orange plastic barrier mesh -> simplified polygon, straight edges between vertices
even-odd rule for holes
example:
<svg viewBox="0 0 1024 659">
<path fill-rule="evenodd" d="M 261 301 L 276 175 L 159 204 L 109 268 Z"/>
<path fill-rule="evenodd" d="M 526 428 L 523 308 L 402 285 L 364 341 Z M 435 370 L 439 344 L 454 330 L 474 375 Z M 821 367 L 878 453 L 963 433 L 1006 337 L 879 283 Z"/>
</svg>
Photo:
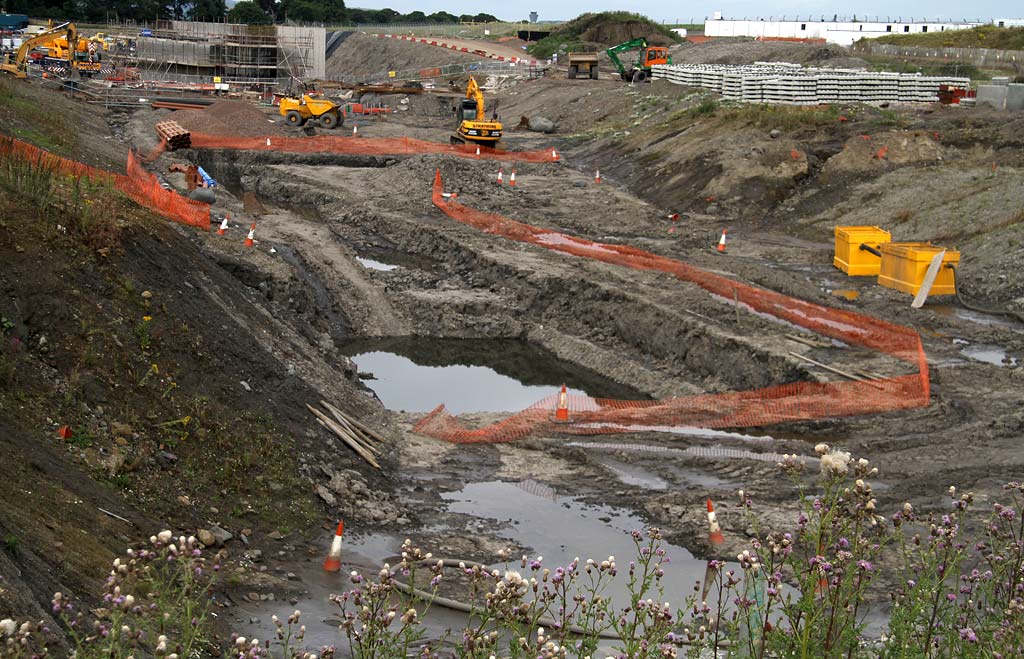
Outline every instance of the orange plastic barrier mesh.
<svg viewBox="0 0 1024 659">
<path fill-rule="evenodd" d="M 133 151 L 128 152 L 127 175 L 116 174 L 50 153 L 34 145 L 0 134 L 0 153 L 12 155 L 33 165 L 64 175 L 110 184 L 137 203 L 171 220 L 206 230 L 210 229 L 210 206 L 205 203 L 185 198 L 173 191 L 164 189 L 154 175 L 144 169 Z"/>
<path fill-rule="evenodd" d="M 404 137 L 400 138 L 369 138 L 354 136 L 325 135 L 310 137 L 256 137 L 218 136 L 192 132 L 192 148 L 249 150 L 260 151 L 277 151 L 295 153 L 333 153 L 357 155 L 399 155 L 444 154 L 462 157 L 509 161 L 540 162 L 558 162 L 561 158 L 554 149 L 508 152 L 484 146 L 479 146 L 480 156 L 475 155 L 478 147 L 474 144 L 452 145 Z"/>
<path fill-rule="evenodd" d="M 558 396 L 552 396 L 497 423 L 479 428 L 465 428 L 441 405 L 418 422 L 413 431 L 456 443 L 513 441 L 532 434 L 549 432 L 588 435 L 689 427 L 722 428 L 752 427 L 795 421 L 877 413 L 927 406 L 930 400 L 928 366 L 919 335 L 912 329 L 854 312 L 829 308 L 735 281 L 684 263 L 628 246 L 599 243 L 528 225 L 465 206 L 442 195 L 442 183 L 438 172 L 433 189 L 433 203 L 449 217 L 486 232 L 568 254 L 642 270 L 655 270 L 667 273 L 729 300 L 737 299 L 748 307 L 833 338 L 885 352 L 915 367 L 918 372 L 870 381 L 796 382 L 748 391 L 680 397 L 654 401 L 625 401 L 569 396 L 570 422 L 558 422 L 553 418 Z"/>
</svg>

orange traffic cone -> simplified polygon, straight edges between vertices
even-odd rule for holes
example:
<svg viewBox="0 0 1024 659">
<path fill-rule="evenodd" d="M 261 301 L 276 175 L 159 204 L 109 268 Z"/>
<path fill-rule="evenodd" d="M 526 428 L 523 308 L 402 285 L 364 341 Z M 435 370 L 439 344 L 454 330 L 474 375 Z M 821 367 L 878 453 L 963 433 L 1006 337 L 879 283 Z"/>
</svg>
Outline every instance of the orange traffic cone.
<svg viewBox="0 0 1024 659">
<path fill-rule="evenodd" d="M 569 412 L 567 402 L 567 392 L 565 384 L 563 383 L 559 396 L 555 417 L 557 421 L 564 422 L 569 422 Z"/>
<path fill-rule="evenodd" d="M 353 136 L 358 136 L 358 127 L 357 125 L 353 125 L 352 137 Z"/>
<path fill-rule="evenodd" d="M 339 571 L 341 566 L 342 538 L 344 529 L 344 525 L 343 521 L 339 520 L 336 532 L 332 540 L 331 546 L 328 555 L 323 564 L 323 569 L 328 572 L 335 572 Z"/>
<path fill-rule="evenodd" d="M 717 246 L 717 251 L 720 253 L 726 253 L 726 238 L 727 230 L 723 229 L 720 239 Z"/>
<path fill-rule="evenodd" d="M 503 169 L 501 168 L 500 167 L 497 176 L 497 183 L 499 186 L 504 184 L 503 183 Z"/>
<path fill-rule="evenodd" d="M 514 168 L 511 172 L 509 185 L 511 186 L 509 187 L 515 187 L 516 183 L 516 172 Z"/>
<path fill-rule="evenodd" d="M 222 221 L 221 225 L 217 231 L 217 235 L 225 235 L 227 230 L 229 226 L 229 222 L 228 220 L 229 214 L 226 214 Z"/>
<path fill-rule="evenodd" d="M 599 169 L 595 171 L 595 176 L 594 181 L 597 185 L 601 183 L 601 178 Z"/>
<path fill-rule="evenodd" d="M 478 144 L 476 147 L 475 154 L 478 158 L 481 154 L 480 146 Z"/>
<path fill-rule="evenodd" d="M 680 213 L 672 213 L 667 216 L 669 220 L 674 221 L 678 221 L 680 217 Z"/>
<path fill-rule="evenodd" d="M 707 513 L 709 533 L 708 538 L 709 543 L 716 545 L 720 545 L 724 543 L 724 539 L 713 505 L 711 498 L 707 499 Z"/>
<path fill-rule="evenodd" d="M 266 145 L 268 148 L 271 147 L 271 139 L 272 138 L 268 137 L 266 139 Z"/>
<path fill-rule="evenodd" d="M 252 247 L 254 244 L 254 235 L 256 224 L 257 223 L 253 222 L 250 229 L 244 242 L 244 246 L 248 247 Z"/>
<path fill-rule="evenodd" d="M 553 148 L 552 147 L 551 155 L 552 159 L 556 161 L 560 158 L 559 157 L 555 149 Z"/>
<path fill-rule="evenodd" d="M 62 439 L 69 439 L 72 437 L 73 433 L 70 427 L 65 425 L 58 428 L 58 436 Z"/>
</svg>

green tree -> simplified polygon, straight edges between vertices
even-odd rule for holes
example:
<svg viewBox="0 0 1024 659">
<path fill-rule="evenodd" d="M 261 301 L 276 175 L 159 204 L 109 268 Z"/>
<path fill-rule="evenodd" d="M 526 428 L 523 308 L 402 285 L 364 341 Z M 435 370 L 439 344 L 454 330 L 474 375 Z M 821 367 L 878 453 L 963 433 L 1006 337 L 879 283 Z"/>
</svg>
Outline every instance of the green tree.
<svg viewBox="0 0 1024 659">
<path fill-rule="evenodd" d="M 190 8 L 187 13 L 188 19 L 196 21 L 218 21 L 223 19 L 227 12 L 225 0 L 193 0 Z"/>
<path fill-rule="evenodd" d="M 492 22 L 499 22 L 498 18 L 492 15 L 484 13 L 480 13 L 472 18 L 473 21 L 478 22 L 485 22 L 483 23 Z"/>
<path fill-rule="evenodd" d="M 281 9 L 286 19 L 303 22 L 342 23 L 348 22 L 349 17 L 343 0 L 285 0 L 281 5 Z"/>
<path fill-rule="evenodd" d="M 271 17 L 264 12 L 257 3 L 249 0 L 242 0 L 229 10 L 227 15 L 230 22 L 243 24 L 256 25 L 266 25 L 271 23 Z"/>
<path fill-rule="evenodd" d="M 459 23 L 459 18 L 447 12 L 440 11 L 432 14 L 426 17 L 427 22 L 434 23 Z"/>
<path fill-rule="evenodd" d="M 408 14 L 403 17 L 403 21 L 409 23 L 422 23 L 427 22 L 427 16 L 421 11 L 415 11 Z"/>
</svg>

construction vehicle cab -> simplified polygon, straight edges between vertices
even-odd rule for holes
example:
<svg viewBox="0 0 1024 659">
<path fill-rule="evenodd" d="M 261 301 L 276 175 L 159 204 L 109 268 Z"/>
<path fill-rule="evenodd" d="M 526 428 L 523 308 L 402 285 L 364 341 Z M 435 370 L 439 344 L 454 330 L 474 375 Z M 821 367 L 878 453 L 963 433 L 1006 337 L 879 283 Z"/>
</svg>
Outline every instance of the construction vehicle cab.
<svg viewBox="0 0 1024 659">
<path fill-rule="evenodd" d="M 673 63 L 668 53 L 668 48 L 659 46 L 648 46 L 646 40 L 642 38 L 637 38 L 609 48 L 606 52 L 617 69 L 622 80 L 629 82 L 642 82 L 650 78 L 653 66 Z M 630 50 L 639 50 L 637 59 L 627 68 L 619 58 L 619 54 Z"/>
<path fill-rule="evenodd" d="M 568 56 L 568 79 L 576 79 L 580 74 L 594 80 L 598 79 L 598 53 L 594 52 L 570 52 Z"/>
<path fill-rule="evenodd" d="M 78 43 L 78 33 L 74 23 L 65 23 L 44 31 L 33 37 L 24 39 L 18 50 L 15 54 L 13 60 L 9 56 L 5 56 L 4 60 L 0 67 L 3 72 L 9 73 L 18 78 L 27 78 L 27 69 L 29 54 L 33 49 L 50 43 L 58 37 L 65 37 L 68 43 Z M 74 60 L 68 61 L 74 67 Z"/>
<path fill-rule="evenodd" d="M 461 100 L 457 109 L 458 126 L 455 134 L 451 138 L 452 144 L 463 144 L 471 142 L 486 146 L 496 147 L 500 141 L 503 125 L 498 121 L 496 112 L 493 112 L 490 120 L 486 119 L 485 105 L 483 93 L 473 77 L 469 77 L 465 97 Z"/>
<path fill-rule="evenodd" d="M 279 111 L 289 125 L 298 127 L 303 125 L 311 119 L 315 119 L 323 128 L 332 129 L 343 124 L 343 115 L 337 104 L 328 99 L 315 97 L 305 92 L 300 98 L 290 97 L 281 98 Z"/>
</svg>

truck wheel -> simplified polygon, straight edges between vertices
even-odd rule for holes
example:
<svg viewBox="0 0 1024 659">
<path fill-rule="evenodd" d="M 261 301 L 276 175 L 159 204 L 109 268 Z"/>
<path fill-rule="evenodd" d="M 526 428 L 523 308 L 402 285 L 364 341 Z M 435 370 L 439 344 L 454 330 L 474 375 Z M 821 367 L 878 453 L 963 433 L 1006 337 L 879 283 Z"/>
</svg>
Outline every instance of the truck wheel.
<svg viewBox="0 0 1024 659">
<path fill-rule="evenodd" d="M 291 110 L 286 113 L 285 119 L 288 124 L 294 126 L 301 126 L 305 121 L 301 114 L 295 110 Z"/>
<path fill-rule="evenodd" d="M 578 71 L 578 65 L 570 65 L 568 69 L 568 79 L 576 79 Z"/>
<path fill-rule="evenodd" d="M 338 116 L 333 112 L 329 112 L 324 114 L 319 117 L 319 122 L 321 126 L 328 129 L 332 129 L 336 127 L 338 123 Z"/>
<path fill-rule="evenodd" d="M 590 79 L 595 80 L 599 79 L 598 78 L 598 69 L 596 65 L 595 65 L 591 67 L 590 72 Z"/>
<path fill-rule="evenodd" d="M 645 71 L 639 69 L 634 72 L 632 80 L 633 83 L 641 83 L 646 81 L 647 75 Z"/>
</svg>

